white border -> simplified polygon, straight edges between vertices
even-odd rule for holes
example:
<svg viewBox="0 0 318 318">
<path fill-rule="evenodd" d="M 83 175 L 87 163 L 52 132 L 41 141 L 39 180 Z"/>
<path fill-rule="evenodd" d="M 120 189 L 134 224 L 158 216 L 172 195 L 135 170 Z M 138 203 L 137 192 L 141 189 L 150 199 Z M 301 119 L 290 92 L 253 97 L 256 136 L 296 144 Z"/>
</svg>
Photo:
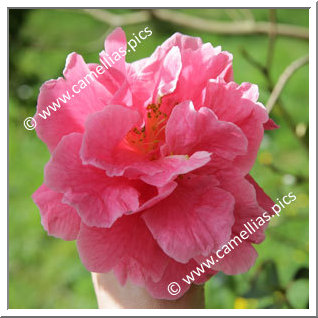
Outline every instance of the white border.
<svg viewBox="0 0 318 318">
<path fill-rule="evenodd" d="M 316 107 L 317 103 L 316 96 L 316 46 L 316 14 L 317 8 L 315 2 L 309 12 L 309 33 L 310 37 L 309 44 L 309 142 L 310 146 L 309 157 L 309 278 L 309 302 L 310 308 L 314 307 L 316 316 L 316 264 L 316 222 L 316 167 Z"/>
<path fill-rule="evenodd" d="M 311 0 L 274 0 L 260 1 L 256 2 L 255 0 L 242 0 L 239 2 L 232 0 L 225 0 L 212 2 L 208 0 L 198 0 L 194 2 L 189 2 L 187 6 L 184 0 L 176 0 L 172 2 L 171 0 L 162 0 L 157 2 L 144 0 L 136 0 L 133 2 L 126 0 L 122 0 L 120 6 L 118 2 L 106 2 L 102 0 L 90 0 L 89 2 L 77 0 L 56 0 L 50 3 L 37 0 L 31 0 L 26 3 L 25 1 L 21 0 L 6 0 L 6 7 L 25 7 L 26 4 L 28 8 L 37 7 L 78 7 L 82 8 L 101 7 L 110 7 L 117 8 L 124 7 L 128 8 L 137 7 L 146 7 L 144 8 L 153 7 L 188 7 L 192 8 L 197 7 L 216 8 L 233 7 L 245 8 L 243 7 L 260 8 L 264 7 L 268 8 L 273 7 L 273 8 L 294 7 L 304 8 L 305 7 L 315 7 L 315 1 Z"/>
<path fill-rule="evenodd" d="M 199 316 L 224 316 L 228 315 L 243 316 L 266 316 L 270 315 L 285 316 L 316 316 L 316 193 L 316 3 L 312 1 L 289 1 L 269 0 L 256 4 L 255 0 L 249 1 L 242 1 L 238 4 L 242 7 L 312 7 L 309 11 L 310 19 L 309 27 L 310 33 L 309 51 L 310 55 L 309 87 L 310 123 L 309 127 L 310 135 L 310 154 L 309 165 L 310 173 L 309 206 L 310 215 L 309 238 L 310 290 L 309 294 L 310 304 L 310 309 L 250 309 L 246 310 L 230 309 L 136 309 L 110 309 L 106 310 L 96 309 L 7 309 L 7 262 L 2 258 L 0 275 L 1 279 L 0 304 L 0 316 L 58 316 L 62 315 L 69 316 L 107 316 L 111 315 L 152 316 L 166 315 Z M 31 0 L 27 3 L 29 7 L 70 7 L 75 6 L 86 7 L 88 3 L 90 7 L 112 6 L 112 4 L 101 1 L 91 0 L 87 3 L 76 1 L 56 0 L 52 3 Z M 1 6 L 1 43 L 7 43 L 7 19 L 7 7 L 24 7 L 26 3 L 22 1 L 6 1 L 6 7 Z M 7 233 L 6 206 L 2 212 L 2 222 L 0 222 L 1 242 L 1 255 L 7 255 Z M 224 0 L 220 2 L 200 1 L 196 0 L 193 4 L 203 7 L 235 7 L 237 2 Z M 7 202 L 7 186 L 6 175 L 7 160 L 2 152 L 1 161 L 1 166 L 3 170 L 2 181 L 1 202 Z M 4 105 L 0 109 L 0 116 L 4 122 L 0 127 L 0 137 L 2 144 L 6 145 L 7 129 L 7 111 Z M 149 7 L 155 3 L 143 0 L 136 0 L 132 3 L 123 0 L 122 7 L 130 7 L 133 3 L 134 7 Z M 172 4 L 170 0 L 164 0 L 156 5 L 163 7 L 182 7 L 186 4 L 180 0 Z M 7 76 L 7 52 L 2 45 L 1 58 L 2 70 L 6 70 L 3 74 L 3 78 Z M 7 96 L 7 78 L 0 87 L 1 96 Z"/>
</svg>

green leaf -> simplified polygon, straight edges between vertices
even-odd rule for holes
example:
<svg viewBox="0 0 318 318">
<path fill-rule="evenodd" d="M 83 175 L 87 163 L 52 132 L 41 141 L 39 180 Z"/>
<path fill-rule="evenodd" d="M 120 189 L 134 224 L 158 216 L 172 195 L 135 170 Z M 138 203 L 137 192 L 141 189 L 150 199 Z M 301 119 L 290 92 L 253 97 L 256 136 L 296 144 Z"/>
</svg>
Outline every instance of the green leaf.
<svg viewBox="0 0 318 318">
<path fill-rule="evenodd" d="M 288 300 L 293 307 L 298 309 L 303 308 L 307 308 L 308 304 L 309 296 L 309 280 L 305 279 L 300 279 L 293 282 L 288 289 L 286 295 Z"/>
</svg>

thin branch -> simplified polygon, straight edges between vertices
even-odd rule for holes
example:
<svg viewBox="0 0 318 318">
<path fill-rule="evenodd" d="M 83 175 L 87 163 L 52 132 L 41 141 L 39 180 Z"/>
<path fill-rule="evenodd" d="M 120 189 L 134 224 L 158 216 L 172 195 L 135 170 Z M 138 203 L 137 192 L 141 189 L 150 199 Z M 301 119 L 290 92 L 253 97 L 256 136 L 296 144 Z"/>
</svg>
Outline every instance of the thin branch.
<svg viewBox="0 0 318 318">
<path fill-rule="evenodd" d="M 271 22 L 256 22 L 251 20 L 231 22 L 219 21 L 214 21 L 186 14 L 177 10 L 159 9 L 145 10 L 117 15 L 106 10 L 96 9 L 85 9 L 81 11 L 86 13 L 98 20 L 108 24 L 114 27 L 125 25 L 143 23 L 151 20 L 151 15 L 162 21 L 170 22 L 177 25 L 203 31 L 221 34 L 231 34 L 235 35 L 242 34 L 269 34 L 271 31 Z M 304 39 L 309 39 L 308 28 L 284 24 L 276 24 L 277 29 L 276 31 L 277 35 L 287 36 Z"/>
<path fill-rule="evenodd" d="M 263 73 L 266 78 L 266 76 L 267 68 L 258 61 L 251 55 L 249 53 L 245 48 L 241 48 L 241 53 L 242 55 L 246 60 L 248 62 L 262 73 Z"/>
<path fill-rule="evenodd" d="M 244 21 L 234 22 L 214 21 L 192 16 L 178 11 L 174 11 L 167 9 L 154 9 L 150 12 L 158 19 L 185 27 L 208 32 L 222 34 L 231 34 L 235 35 L 240 34 L 269 34 L 271 29 L 271 22 L 262 22 Z M 309 33 L 307 28 L 284 24 L 277 24 L 277 35 L 287 36 L 304 39 L 309 39 Z"/>
<path fill-rule="evenodd" d="M 276 103 L 283 89 L 287 82 L 290 78 L 299 68 L 303 66 L 309 62 L 309 58 L 308 55 L 305 56 L 291 63 L 284 71 L 279 78 L 279 79 L 272 92 L 269 98 L 266 107 L 269 114 Z"/>
<path fill-rule="evenodd" d="M 286 109 L 280 97 L 278 95 L 278 97 L 275 104 L 278 109 L 281 113 L 282 117 L 285 121 L 287 125 L 295 137 L 306 150 L 308 154 L 308 151 L 309 147 L 308 143 L 308 139 L 299 136 L 296 132 L 296 125 L 292 117 Z M 252 57 L 247 51 L 243 49 L 242 52 L 243 57 L 253 66 L 257 68 L 263 75 L 267 81 L 267 89 L 270 93 L 273 92 L 274 86 L 273 82 L 270 75 L 270 71 L 264 66 L 259 62 Z"/>
<path fill-rule="evenodd" d="M 81 11 L 83 11 L 98 20 L 108 24 L 114 27 L 125 25 L 142 23 L 150 20 L 151 16 L 149 11 L 143 10 L 145 11 L 139 11 L 130 13 L 120 14 L 121 15 L 114 14 L 106 10 L 96 9 L 84 9 Z"/>
</svg>

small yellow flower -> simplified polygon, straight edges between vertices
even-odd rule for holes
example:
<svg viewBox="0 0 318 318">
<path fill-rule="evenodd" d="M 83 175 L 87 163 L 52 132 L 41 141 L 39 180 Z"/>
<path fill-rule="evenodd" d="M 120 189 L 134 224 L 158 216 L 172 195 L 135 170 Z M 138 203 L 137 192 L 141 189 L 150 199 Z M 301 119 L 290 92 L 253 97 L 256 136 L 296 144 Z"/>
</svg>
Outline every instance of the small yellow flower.
<svg viewBox="0 0 318 318">
<path fill-rule="evenodd" d="M 247 299 L 240 297 L 239 297 L 235 299 L 234 305 L 234 309 L 247 309 L 248 307 L 248 303 Z"/>
<path fill-rule="evenodd" d="M 258 303 L 257 299 L 251 298 L 246 299 L 246 298 L 239 297 L 235 299 L 234 305 L 234 309 L 253 309 L 257 308 Z"/>
</svg>

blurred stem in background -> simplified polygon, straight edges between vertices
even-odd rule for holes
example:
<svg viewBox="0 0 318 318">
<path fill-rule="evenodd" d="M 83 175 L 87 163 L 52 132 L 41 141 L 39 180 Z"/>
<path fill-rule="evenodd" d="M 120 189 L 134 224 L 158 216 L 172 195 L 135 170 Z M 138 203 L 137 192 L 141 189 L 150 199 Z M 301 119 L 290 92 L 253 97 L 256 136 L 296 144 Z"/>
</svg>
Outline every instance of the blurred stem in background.
<svg viewBox="0 0 318 318">
<path fill-rule="evenodd" d="M 84 9 L 85 12 L 93 17 L 114 27 L 138 23 L 147 22 L 153 17 L 163 21 L 170 22 L 176 25 L 192 28 L 196 30 L 209 32 L 213 33 L 233 35 L 256 34 L 270 34 L 272 31 L 272 22 L 255 22 L 252 13 L 248 14 L 249 19 L 232 22 L 228 22 L 209 20 L 193 16 L 174 10 L 174 11 L 166 9 L 154 9 L 118 15 L 103 10 L 89 9 Z M 306 28 L 290 25 L 280 24 L 276 24 L 276 33 L 280 35 L 304 39 L 309 39 L 308 29 Z M 227 10 L 227 12 L 236 12 L 233 10 Z M 247 8 L 243 12 L 250 12 Z"/>
</svg>

